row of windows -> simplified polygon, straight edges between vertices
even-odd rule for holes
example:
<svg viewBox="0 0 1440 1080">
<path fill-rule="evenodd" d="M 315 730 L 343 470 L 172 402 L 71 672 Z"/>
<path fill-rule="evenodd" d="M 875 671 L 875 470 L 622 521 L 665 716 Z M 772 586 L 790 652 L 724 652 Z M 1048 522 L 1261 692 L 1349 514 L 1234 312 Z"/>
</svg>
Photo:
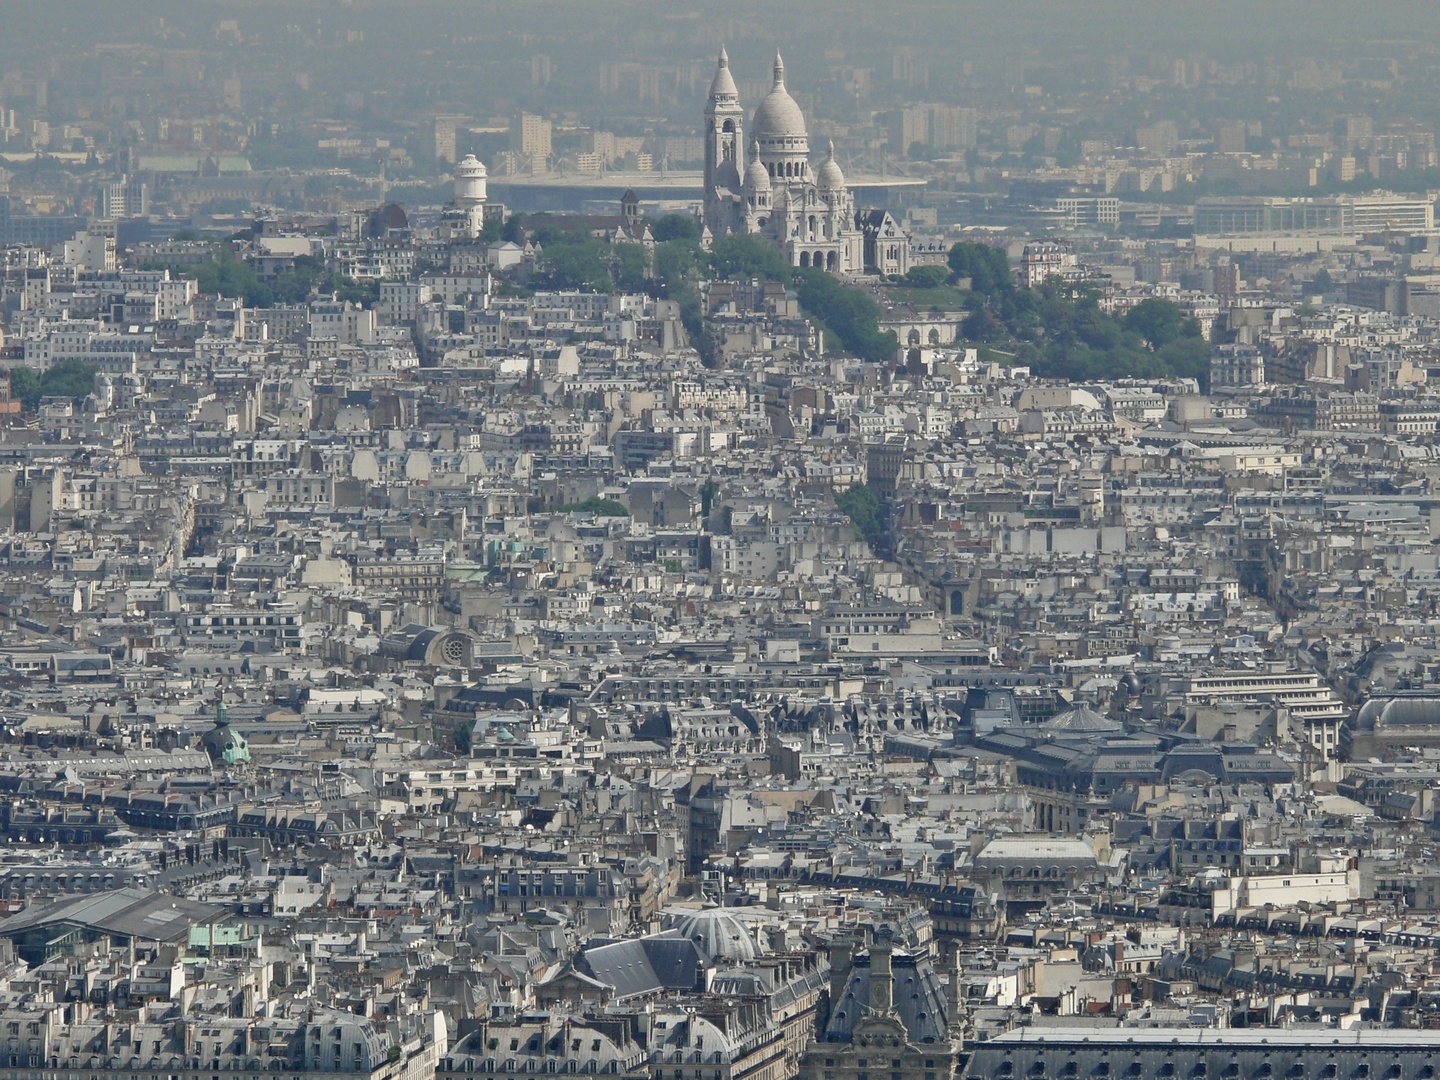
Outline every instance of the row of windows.
<svg viewBox="0 0 1440 1080">
<path fill-rule="evenodd" d="M 187 621 L 191 627 L 209 626 L 214 627 L 224 626 L 228 627 L 273 626 L 295 626 L 299 616 L 208 616 L 198 615 L 190 617 Z"/>
<path fill-rule="evenodd" d="M 518 1072 L 533 1073 L 553 1073 L 557 1072 L 615 1074 L 619 1072 L 617 1061 L 612 1060 L 601 1066 L 594 1060 L 585 1061 L 582 1066 L 576 1059 L 569 1059 L 562 1064 L 553 1058 L 548 1058 L 539 1063 L 533 1059 L 526 1059 L 523 1069 L 517 1069 L 516 1059 L 505 1059 L 499 1066 L 499 1072 L 510 1074 Z M 464 1073 L 480 1072 L 493 1073 L 497 1071 L 495 1058 L 488 1058 L 479 1064 L 473 1059 L 465 1059 Z M 437 1074 L 437 1080 L 450 1080 L 443 1074 Z M 446 1062 L 453 1067 L 454 1062 Z"/>
<path fill-rule="evenodd" d="M 1282 1063 L 1262 1062 L 1252 1070 L 1244 1069 L 1238 1061 L 1230 1061 L 1214 1073 L 1223 1080 L 1237 1080 L 1244 1073 L 1254 1080 L 1309 1077 L 1314 1076 L 1326 1080 L 1337 1080 L 1341 1075 L 1340 1066 L 1332 1060 L 1323 1065 L 1297 1058 L 1287 1066 Z M 1153 1076 L 1162 1079 L 1182 1076 L 1174 1061 L 1164 1061 L 1154 1069 Z M 1359 1079 L 1373 1076 L 1370 1063 L 1362 1061 L 1345 1071 L 1344 1076 Z M 1209 1073 L 1208 1063 L 1200 1060 L 1184 1071 L 1183 1075 L 1196 1080 L 1203 1080 Z M 1118 1075 L 1127 1078 L 1139 1078 L 1146 1075 L 1147 1069 L 1142 1061 L 1134 1060 Z M 1392 1062 L 1384 1072 L 1377 1070 L 1373 1075 L 1388 1080 L 1398 1080 L 1405 1074 L 1400 1062 Z M 1029 1065 L 1024 1075 L 1038 1080 L 1048 1075 L 1048 1066 L 1044 1060 L 1036 1060 Z M 1112 1076 L 1111 1062 L 1103 1060 L 1094 1065 L 1088 1075 L 1095 1077 Z M 1080 1071 L 1078 1063 L 1070 1059 L 1055 1074 L 1062 1077 L 1077 1077 Z M 1415 1073 L 1416 1080 L 1432 1080 L 1435 1074 L 1433 1065 L 1426 1064 Z M 1016 1076 L 1014 1061 L 1000 1062 L 998 1073 L 1000 1077 Z"/>
</svg>

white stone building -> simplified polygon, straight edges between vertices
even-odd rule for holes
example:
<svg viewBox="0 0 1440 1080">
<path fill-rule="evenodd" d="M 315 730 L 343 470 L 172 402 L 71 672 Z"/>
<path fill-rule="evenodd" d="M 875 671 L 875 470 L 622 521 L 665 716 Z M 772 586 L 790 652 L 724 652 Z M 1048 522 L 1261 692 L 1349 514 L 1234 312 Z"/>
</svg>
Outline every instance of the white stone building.
<svg viewBox="0 0 1440 1080">
<path fill-rule="evenodd" d="M 726 54 L 722 48 L 705 112 L 705 225 L 714 236 L 738 233 L 759 235 L 776 244 L 793 266 L 818 267 L 834 272 L 861 272 L 864 268 L 864 238 L 856 220 L 854 201 L 832 149 L 818 171 L 811 170 L 809 141 L 803 113 L 786 88 L 783 61 L 776 55 L 772 88 L 755 111 L 750 134 L 751 161 L 745 165 L 745 117 Z"/>
</svg>

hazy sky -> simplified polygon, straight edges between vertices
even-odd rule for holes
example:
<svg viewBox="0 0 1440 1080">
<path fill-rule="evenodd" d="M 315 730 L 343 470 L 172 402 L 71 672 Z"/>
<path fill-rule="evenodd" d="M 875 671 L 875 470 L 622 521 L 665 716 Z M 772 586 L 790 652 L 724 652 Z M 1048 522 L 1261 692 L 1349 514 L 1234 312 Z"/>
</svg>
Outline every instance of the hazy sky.
<svg viewBox="0 0 1440 1080">
<path fill-rule="evenodd" d="M 808 40 L 833 48 L 858 47 L 879 27 L 882 38 L 922 32 L 917 43 L 930 50 L 966 49 L 979 42 L 1034 48 L 1201 48 L 1219 53 L 1247 54 L 1290 47 L 1342 49 L 1384 42 L 1399 52 L 1440 46 L 1440 5 L 1422 0 L 1382 0 L 1378 3 L 1302 0 L 1181 0 L 1008 0 L 1004 3 L 939 0 L 892 0 L 884 4 L 839 0 L 718 3 L 657 3 L 640 0 L 368 0 L 182 0 L 5 0 L 0 52 L 9 62 L 32 59 L 51 47 L 82 48 L 106 41 L 156 41 L 155 25 L 161 18 L 195 47 L 221 18 L 238 18 L 253 32 L 271 33 L 283 27 L 346 23 L 389 38 L 397 47 L 422 48 L 455 31 L 466 35 L 529 31 L 546 40 L 626 29 L 647 40 L 651 31 L 668 27 L 687 38 L 698 22 L 722 36 L 727 20 L 771 25 L 776 38 L 802 48 Z"/>
</svg>

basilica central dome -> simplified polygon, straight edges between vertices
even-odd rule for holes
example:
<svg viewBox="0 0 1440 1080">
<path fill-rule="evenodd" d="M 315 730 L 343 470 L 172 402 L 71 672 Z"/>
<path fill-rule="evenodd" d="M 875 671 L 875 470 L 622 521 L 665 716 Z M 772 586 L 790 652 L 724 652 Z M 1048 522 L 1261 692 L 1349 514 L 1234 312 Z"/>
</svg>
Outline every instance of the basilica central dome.
<svg viewBox="0 0 1440 1080">
<path fill-rule="evenodd" d="M 756 109 L 752 123 L 752 135 L 761 142 L 776 139 L 807 139 L 805 120 L 802 111 L 785 87 L 783 61 L 777 53 L 774 64 L 772 88 Z"/>
</svg>

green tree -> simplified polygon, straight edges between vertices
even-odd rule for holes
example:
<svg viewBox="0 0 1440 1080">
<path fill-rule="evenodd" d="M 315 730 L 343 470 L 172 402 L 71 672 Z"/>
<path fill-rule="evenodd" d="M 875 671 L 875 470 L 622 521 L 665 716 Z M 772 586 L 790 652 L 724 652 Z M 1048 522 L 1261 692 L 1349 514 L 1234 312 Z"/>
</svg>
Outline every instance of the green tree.
<svg viewBox="0 0 1440 1080">
<path fill-rule="evenodd" d="M 539 214 L 528 216 L 520 220 L 525 236 L 543 247 L 559 242 L 577 244 L 589 241 L 599 242 L 592 234 L 590 227 L 585 221 L 580 219 Z"/>
<path fill-rule="evenodd" d="M 58 361 L 39 376 L 29 367 L 17 367 L 10 371 L 12 399 L 19 400 L 24 411 L 33 412 L 44 397 L 70 398 L 79 401 L 93 392 L 95 375 L 99 370 L 98 366 L 73 358 Z"/>
<path fill-rule="evenodd" d="M 358 280 L 332 273 L 321 291 L 334 294 L 336 301 L 347 301 L 357 306 L 369 308 L 378 303 L 380 282 L 376 279 Z"/>
<path fill-rule="evenodd" d="M 273 301 L 292 305 L 307 302 L 316 286 L 325 278 L 323 261 L 313 256 L 300 256 L 295 259 L 293 267 L 279 276 L 272 288 Z"/>
<path fill-rule="evenodd" d="M 33 369 L 26 367 L 21 367 L 10 370 L 12 399 L 21 401 L 24 411 L 33 412 L 37 406 L 41 396 L 40 379 Z"/>
<path fill-rule="evenodd" d="M 629 517 L 629 511 L 623 504 L 615 500 L 606 499 L 597 495 L 578 503 L 564 504 L 556 508 L 557 512 L 565 513 L 574 512 L 590 513 L 600 517 Z"/>
<path fill-rule="evenodd" d="M 678 240 L 699 242 L 701 235 L 699 221 L 691 214 L 667 214 L 654 223 L 651 229 L 651 234 L 657 243 Z"/>
<path fill-rule="evenodd" d="M 994 314 L 987 309 L 983 308 L 969 315 L 962 323 L 961 328 L 965 338 L 970 341 L 985 343 L 997 341 L 1006 336 L 1006 328 Z"/>
<path fill-rule="evenodd" d="M 58 361 L 45 371 L 39 379 L 41 397 L 67 397 L 79 400 L 93 392 L 95 376 L 99 369 L 97 365 L 72 358 Z"/>
<path fill-rule="evenodd" d="M 660 242 L 654 250 L 654 272 L 656 280 L 668 286 L 674 286 L 685 280 L 698 278 L 704 253 L 699 248 L 697 244 L 681 239 Z"/>
<path fill-rule="evenodd" d="M 1004 250 L 986 245 L 962 241 L 955 244 L 949 252 L 948 259 L 952 280 L 970 279 L 972 291 L 983 295 L 992 296 L 1011 291 L 1016 288 L 1007 257 Z"/>
<path fill-rule="evenodd" d="M 806 311 L 812 313 L 827 327 L 834 331 L 847 351 L 872 362 L 883 362 L 892 358 L 899 345 L 894 333 L 879 331 L 880 309 L 873 299 L 861 289 L 844 286 L 833 276 L 821 270 L 810 268 L 796 271 L 799 301 Z"/>
<path fill-rule="evenodd" d="M 1203 388 L 1207 381 L 1209 348 L 1195 319 L 1187 319 L 1172 302 L 1156 299 L 1139 305 L 1121 319 L 1104 312 L 1095 291 L 1052 280 L 1031 288 L 1008 288 L 988 296 L 974 295 L 965 304 L 970 313 L 961 327 L 967 339 L 976 342 L 1009 342 L 1017 363 L 1027 364 L 1041 377 L 1075 380 L 1180 376 L 1195 378 Z"/>
<path fill-rule="evenodd" d="M 1152 349 L 1156 351 L 1182 335 L 1186 319 L 1177 305 L 1163 298 L 1151 297 L 1142 301 L 1126 313 L 1124 324 L 1126 328 L 1138 332 Z"/>
<path fill-rule="evenodd" d="M 469 755 L 471 749 L 473 730 L 472 726 L 473 721 L 463 719 L 456 722 L 452 731 L 452 737 L 458 752 L 463 755 Z"/>
<path fill-rule="evenodd" d="M 880 540 L 884 530 L 881 514 L 880 500 L 869 485 L 853 484 L 844 491 L 833 493 L 837 507 L 849 517 L 859 537 L 874 545 Z"/>
<path fill-rule="evenodd" d="M 182 275 L 196 280 L 198 291 L 205 294 L 242 299 L 247 307 L 270 307 L 273 302 L 273 294 L 270 288 L 259 281 L 248 263 L 238 259 L 222 244 L 214 248 L 215 255 L 211 260 L 186 267 L 181 271 Z"/>
<path fill-rule="evenodd" d="M 645 289 L 649 277 L 650 265 L 649 254 L 643 245 L 632 243 L 612 244 L 612 264 L 616 286 L 627 291 L 640 291 Z"/>
<path fill-rule="evenodd" d="M 1169 374 L 1196 379 L 1202 392 L 1209 392 L 1208 380 L 1209 376 L 1210 344 L 1198 333 L 1191 336 L 1183 336 L 1172 341 L 1157 352 Z"/>
<path fill-rule="evenodd" d="M 775 246 L 756 236 L 745 234 L 730 234 L 714 240 L 711 251 L 711 261 L 718 278 L 728 280 L 758 278 L 779 281 L 787 281 L 794 270 Z"/>
<path fill-rule="evenodd" d="M 936 288 L 946 283 L 949 273 L 945 267 L 933 265 L 925 265 L 910 268 L 905 275 L 905 283 L 921 288 Z"/>
<path fill-rule="evenodd" d="M 572 241 L 558 238 L 543 248 L 544 283 L 552 288 L 582 290 L 598 292 L 608 291 L 613 286 L 609 268 L 604 257 L 605 247 L 597 240 L 588 237 Z"/>
</svg>

